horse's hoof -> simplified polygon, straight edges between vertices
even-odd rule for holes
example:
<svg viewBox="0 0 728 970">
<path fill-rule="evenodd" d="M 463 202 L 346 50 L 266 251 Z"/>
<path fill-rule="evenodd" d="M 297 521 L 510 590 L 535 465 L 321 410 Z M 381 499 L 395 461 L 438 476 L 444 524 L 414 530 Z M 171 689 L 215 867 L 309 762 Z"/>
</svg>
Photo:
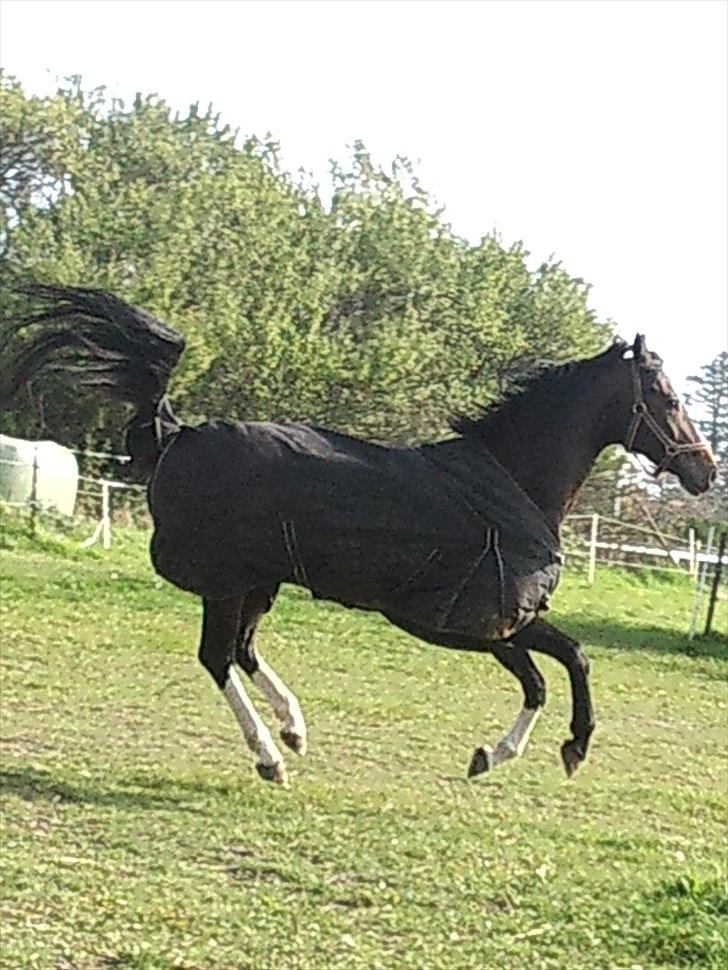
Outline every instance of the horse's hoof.
<svg viewBox="0 0 728 970">
<path fill-rule="evenodd" d="M 288 778 L 285 766 L 283 762 L 278 762 L 272 765 L 268 765 L 261 763 L 256 764 L 256 770 L 261 779 L 278 784 L 284 787 L 288 787 Z"/>
<path fill-rule="evenodd" d="M 280 732 L 280 736 L 283 742 L 293 751 L 300 756 L 304 756 L 307 751 L 307 742 L 305 737 L 291 730 L 283 729 Z"/>
<path fill-rule="evenodd" d="M 560 750 L 562 760 L 567 777 L 572 778 L 584 760 L 585 756 L 580 749 L 577 742 L 573 740 L 567 740 L 562 745 Z"/>
<path fill-rule="evenodd" d="M 492 752 L 482 747 L 478 747 L 475 751 L 470 763 L 467 776 L 471 778 L 489 771 L 492 767 Z"/>
</svg>

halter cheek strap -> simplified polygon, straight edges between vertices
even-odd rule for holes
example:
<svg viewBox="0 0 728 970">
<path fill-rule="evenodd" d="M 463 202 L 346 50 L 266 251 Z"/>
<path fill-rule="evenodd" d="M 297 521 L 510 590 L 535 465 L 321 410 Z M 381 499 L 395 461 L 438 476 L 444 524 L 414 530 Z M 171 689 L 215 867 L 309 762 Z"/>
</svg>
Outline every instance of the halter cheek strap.
<svg viewBox="0 0 728 970">
<path fill-rule="evenodd" d="M 631 362 L 631 369 L 633 388 L 633 403 L 631 407 L 632 418 L 629 426 L 624 444 L 625 449 L 629 452 L 633 451 L 634 442 L 640 426 L 643 421 L 647 425 L 664 448 L 664 454 L 653 474 L 655 478 L 665 471 L 671 462 L 677 454 L 702 451 L 710 452 L 710 446 L 705 442 L 679 444 L 665 432 L 650 412 L 644 399 L 638 364 L 633 356 Z"/>
</svg>

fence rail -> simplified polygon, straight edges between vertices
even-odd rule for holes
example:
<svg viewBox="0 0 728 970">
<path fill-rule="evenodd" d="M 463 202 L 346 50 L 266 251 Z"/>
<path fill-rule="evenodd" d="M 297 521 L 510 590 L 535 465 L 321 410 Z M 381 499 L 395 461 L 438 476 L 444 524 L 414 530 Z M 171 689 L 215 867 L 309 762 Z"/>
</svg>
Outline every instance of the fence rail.
<svg viewBox="0 0 728 970">
<path fill-rule="evenodd" d="M 564 549 L 566 562 L 572 559 L 586 563 L 588 582 L 594 583 L 598 566 L 646 570 L 685 575 L 696 585 L 688 634 L 690 640 L 696 635 L 707 593 L 708 603 L 703 633 L 707 635 L 711 630 L 717 604 L 726 602 L 725 590 L 721 591 L 721 577 L 724 566 L 728 565 L 725 531 L 717 544 L 715 527 L 711 525 L 704 548 L 693 529 L 689 529 L 686 536 L 668 535 L 656 527 L 648 528 L 594 513 L 568 516 L 564 524 Z M 644 539 L 648 535 L 653 541 L 648 545 Z M 709 570 L 713 574 L 708 584 Z"/>
<path fill-rule="evenodd" d="M 564 524 L 564 551 L 567 559 L 574 558 L 587 561 L 587 570 L 590 583 L 594 581 L 597 566 L 615 566 L 676 572 L 687 572 L 693 579 L 697 579 L 699 564 L 704 563 L 715 565 L 719 557 L 713 549 L 703 546 L 692 528 L 683 536 L 675 535 L 594 513 L 569 515 Z M 647 535 L 653 540 L 649 544 L 641 539 Z M 721 561 L 726 564 L 725 555 Z"/>
</svg>

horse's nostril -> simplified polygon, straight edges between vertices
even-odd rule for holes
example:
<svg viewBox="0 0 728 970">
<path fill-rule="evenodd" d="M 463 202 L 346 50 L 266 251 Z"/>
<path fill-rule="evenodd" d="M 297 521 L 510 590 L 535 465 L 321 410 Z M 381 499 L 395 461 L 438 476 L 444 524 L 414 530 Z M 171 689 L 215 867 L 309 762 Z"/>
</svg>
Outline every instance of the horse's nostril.
<svg viewBox="0 0 728 970">
<path fill-rule="evenodd" d="M 711 485 L 715 482 L 717 475 L 717 471 L 715 468 L 711 468 L 708 478 L 709 485 Z"/>
</svg>

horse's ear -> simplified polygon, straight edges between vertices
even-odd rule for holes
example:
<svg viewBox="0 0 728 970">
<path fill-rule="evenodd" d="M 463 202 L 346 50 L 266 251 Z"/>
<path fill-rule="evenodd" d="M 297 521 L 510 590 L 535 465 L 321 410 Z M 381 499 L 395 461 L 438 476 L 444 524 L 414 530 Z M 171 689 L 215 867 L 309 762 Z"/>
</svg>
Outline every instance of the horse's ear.
<svg viewBox="0 0 728 970">
<path fill-rule="evenodd" d="M 634 359 L 640 362 L 645 362 L 649 355 L 646 346 L 644 335 L 637 334 L 634 341 L 632 349 Z"/>
</svg>

